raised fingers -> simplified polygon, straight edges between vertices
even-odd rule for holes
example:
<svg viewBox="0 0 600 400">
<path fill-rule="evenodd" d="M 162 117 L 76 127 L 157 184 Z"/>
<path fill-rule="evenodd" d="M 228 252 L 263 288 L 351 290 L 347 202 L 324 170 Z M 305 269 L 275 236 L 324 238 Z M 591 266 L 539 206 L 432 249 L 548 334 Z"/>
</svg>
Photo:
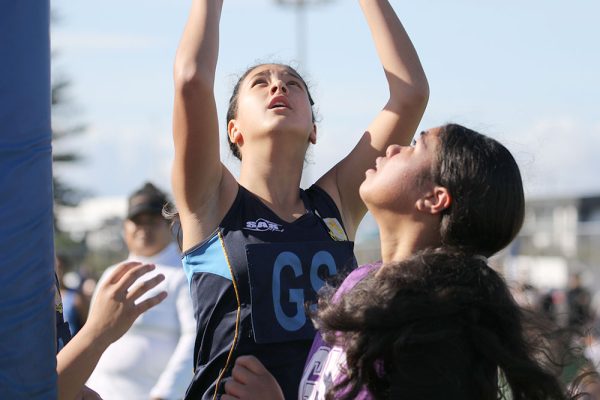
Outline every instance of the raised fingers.
<svg viewBox="0 0 600 400">
<path fill-rule="evenodd" d="M 140 297 L 151 289 L 155 287 L 161 282 L 165 279 L 165 275 L 159 274 L 158 275 L 139 284 L 134 288 L 127 293 L 127 299 L 134 301 Z"/>
<path fill-rule="evenodd" d="M 151 298 L 146 299 L 135 306 L 136 310 L 138 313 L 138 315 L 143 313 L 161 302 L 167 297 L 167 292 L 163 291 L 154 296 L 150 297 Z"/>
<path fill-rule="evenodd" d="M 132 261 L 128 262 L 124 262 L 118 265 L 107 280 L 108 283 L 113 284 L 117 283 L 123 276 L 123 275 L 129 271 L 133 268 L 142 264 L 143 263 Z"/>
<path fill-rule="evenodd" d="M 151 271 L 155 269 L 155 266 L 152 264 L 138 264 L 140 265 L 134 266 L 127 271 L 122 276 L 116 283 L 116 290 L 122 290 L 127 291 L 138 278 Z"/>
</svg>

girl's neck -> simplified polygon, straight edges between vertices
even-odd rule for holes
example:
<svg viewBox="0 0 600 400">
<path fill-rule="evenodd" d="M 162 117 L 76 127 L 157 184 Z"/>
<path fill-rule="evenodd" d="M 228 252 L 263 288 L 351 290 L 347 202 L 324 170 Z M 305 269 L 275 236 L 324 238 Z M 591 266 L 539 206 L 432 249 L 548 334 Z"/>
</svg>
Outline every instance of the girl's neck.
<svg viewBox="0 0 600 400">
<path fill-rule="evenodd" d="M 278 161 L 277 159 L 262 159 L 256 158 L 245 158 L 241 165 L 239 183 L 258 197 L 274 212 L 284 220 L 289 222 L 296 219 L 306 211 L 299 192 L 299 188 L 302 170 L 302 165 L 298 163 Z"/>
<path fill-rule="evenodd" d="M 435 223 L 435 220 L 418 221 L 409 216 L 398 216 L 395 218 L 386 218 L 382 221 L 378 219 L 378 223 L 380 230 L 381 252 L 383 263 L 398 262 L 407 258 L 419 251 L 429 247 L 436 247 L 440 246 L 441 240 L 439 234 L 439 225 Z"/>
</svg>

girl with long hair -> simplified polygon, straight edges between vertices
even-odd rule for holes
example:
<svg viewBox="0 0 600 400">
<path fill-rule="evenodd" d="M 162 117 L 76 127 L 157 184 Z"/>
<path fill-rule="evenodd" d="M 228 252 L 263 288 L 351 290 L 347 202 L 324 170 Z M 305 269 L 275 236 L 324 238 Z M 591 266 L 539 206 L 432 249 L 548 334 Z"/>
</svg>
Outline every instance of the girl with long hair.
<svg viewBox="0 0 600 400">
<path fill-rule="evenodd" d="M 422 133 L 412 146 L 389 145 L 385 157 L 378 158 L 373 169 L 368 170 L 360 189 L 361 196 L 379 226 L 382 262 L 363 266 L 352 272 L 337 290 L 322 293 L 313 319 L 319 329 L 307 361 L 297 399 L 371 399 L 375 398 L 462 399 L 498 399 L 510 392 L 513 399 L 564 399 L 560 383 L 538 358 L 537 347 L 529 341 L 524 318 L 502 279 L 487 266 L 487 258 L 507 246 L 518 233 L 524 219 L 524 194 L 519 168 L 509 151 L 497 141 L 460 125 L 449 124 Z M 281 394 L 266 370 L 253 357 L 239 357 L 222 399 L 281 398 Z"/>
<path fill-rule="evenodd" d="M 428 99 L 428 85 L 416 52 L 388 0 L 359 0 L 388 81 L 389 99 L 351 152 L 306 191 L 299 188 L 305 155 L 309 144 L 316 143 L 318 135 L 312 108 L 313 102 L 305 82 L 293 68 L 279 64 L 262 64 L 249 69 L 235 86 L 227 114 L 226 126 L 229 146 L 241 162 L 240 176 L 237 180 L 220 161 L 219 134 L 214 91 L 219 38 L 219 24 L 223 0 L 194 0 L 176 55 L 174 70 L 175 91 L 173 133 L 175 152 L 172 174 L 172 185 L 182 230 L 183 264 L 190 283 L 197 324 L 197 337 L 194 358 L 194 377 L 185 398 L 215 398 L 223 392 L 222 383 L 230 374 L 234 359 L 243 354 L 254 354 L 274 375 L 288 397 L 294 397 L 315 330 L 303 307 L 304 301 L 316 298 L 316 292 L 328 278 L 354 265 L 352 241 L 366 208 L 358 192 L 363 172 L 393 143 L 409 143 L 420 121 Z"/>
</svg>

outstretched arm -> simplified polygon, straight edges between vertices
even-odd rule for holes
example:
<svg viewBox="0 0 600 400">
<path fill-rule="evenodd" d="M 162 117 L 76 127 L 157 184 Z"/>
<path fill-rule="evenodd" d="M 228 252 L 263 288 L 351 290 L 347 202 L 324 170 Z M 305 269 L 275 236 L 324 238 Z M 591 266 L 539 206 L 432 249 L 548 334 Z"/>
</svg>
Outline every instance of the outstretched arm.
<svg viewBox="0 0 600 400">
<path fill-rule="evenodd" d="M 373 166 L 376 158 L 383 155 L 388 145 L 395 143 L 405 145 L 409 143 L 417 128 L 425 109 L 429 94 L 428 83 L 417 54 L 408 36 L 394 10 L 387 0 L 359 0 L 360 4 L 370 29 L 375 46 L 386 76 L 390 94 L 387 103 L 372 122 L 351 153 L 321 178 L 317 183 L 332 195 L 342 212 L 347 229 L 352 237 L 366 212 L 366 208 L 359 196 L 358 189 L 364 178 L 364 172 Z"/>
<path fill-rule="evenodd" d="M 187 249 L 204 239 L 214 230 L 220 220 L 219 207 L 224 200 L 222 190 L 224 179 L 230 185 L 235 182 L 233 176 L 227 172 L 220 161 L 219 146 L 219 134 L 217 112 L 214 96 L 214 84 L 219 42 L 219 24 L 223 0 L 193 0 L 188 19 L 177 50 L 174 67 L 174 89 L 173 136 L 175 153 L 172 171 L 172 183 L 175 200 L 180 215 L 183 232 L 183 248 Z"/>
<path fill-rule="evenodd" d="M 250 400 L 254 399 L 271 400 L 283 400 L 284 396 L 279 385 L 273 376 L 255 356 L 241 356 L 236 359 L 231 378 L 225 384 L 225 388 L 226 394 L 222 396 L 222 400 Z"/>
<path fill-rule="evenodd" d="M 124 334 L 139 315 L 165 299 L 167 294 L 163 292 L 135 304 L 137 299 L 164 280 L 164 275 L 159 275 L 129 290 L 132 284 L 141 276 L 155 268 L 153 265 L 146 265 L 136 262 L 127 262 L 118 266 L 109 278 L 100 286 L 86 324 L 57 355 L 58 393 L 58 398 L 62 400 L 72 400 L 78 394 L 89 377 L 106 348 Z"/>
</svg>

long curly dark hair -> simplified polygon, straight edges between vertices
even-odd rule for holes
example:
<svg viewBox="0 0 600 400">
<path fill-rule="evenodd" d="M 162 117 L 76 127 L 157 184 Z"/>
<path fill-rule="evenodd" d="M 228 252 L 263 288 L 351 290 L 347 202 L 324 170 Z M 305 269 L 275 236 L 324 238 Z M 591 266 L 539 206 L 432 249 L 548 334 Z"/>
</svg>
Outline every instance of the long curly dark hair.
<svg viewBox="0 0 600 400">
<path fill-rule="evenodd" d="M 528 325 L 524 313 L 514 301 L 502 277 L 488 266 L 484 258 L 447 248 L 426 250 L 400 263 L 385 265 L 369 275 L 335 302 L 326 297 L 319 300 L 315 321 L 327 342 L 340 344 L 345 348 L 347 367 L 339 382 L 326 393 L 329 399 L 353 399 L 365 386 L 376 399 L 441 399 L 492 400 L 508 398 L 515 399 L 566 399 L 565 391 L 558 379 L 551 372 L 552 365 L 544 361 L 544 350 Z"/>
</svg>

